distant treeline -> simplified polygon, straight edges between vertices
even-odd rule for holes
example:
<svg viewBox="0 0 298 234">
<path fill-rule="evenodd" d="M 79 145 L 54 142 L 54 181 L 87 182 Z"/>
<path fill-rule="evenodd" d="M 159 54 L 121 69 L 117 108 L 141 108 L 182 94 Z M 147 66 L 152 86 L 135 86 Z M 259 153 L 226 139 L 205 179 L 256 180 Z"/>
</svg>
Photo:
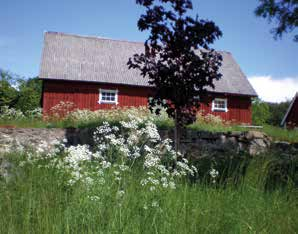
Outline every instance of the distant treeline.
<svg viewBox="0 0 298 234">
<path fill-rule="evenodd" d="M 25 79 L 18 76 L 12 73 L 0 69 L 0 108 L 4 106 L 8 106 L 10 108 L 14 108 L 22 111 L 23 112 L 29 111 L 41 106 L 42 83 L 37 77 Z"/>
<path fill-rule="evenodd" d="M 272 103 L 264 102 L 259 99 L 254 99 L 253 102 L 252 108 L 253 112 L 253 123 L 257 125 L 262 125 L 267 124 L 277 126 L 279 126 L 290 104 L 290 100 L 284 102 L 278 103 Z"/>
</svg>

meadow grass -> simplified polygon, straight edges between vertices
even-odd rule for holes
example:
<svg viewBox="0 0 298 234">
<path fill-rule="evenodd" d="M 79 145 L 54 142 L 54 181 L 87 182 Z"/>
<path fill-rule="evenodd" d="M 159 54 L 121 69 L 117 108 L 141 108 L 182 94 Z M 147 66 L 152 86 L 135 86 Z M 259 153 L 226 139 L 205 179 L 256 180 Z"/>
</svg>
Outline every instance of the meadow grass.
<svg viewBox="0 0 298 234">
<path fill-rule="evenodd" d="M 268 192 L 264 192 L 262 184 L 262 173 L 263 162 L 256 160 L 250 164 L 244 183 L 237 188 L 231 185 L 222 188 L 202 183 L 191 183 L 187 181 L 179 181 L 176 189 L 153 193 L 143 189 L 136 178 L 144 171 L 136 169 L 125 176 L 126 191 L 120 198 L 117 194 L 119 187 L 115 183 L 112 175 L 106 175 L 106 184 L 89 187 L 79 183 L 71 187 L 67 185 L 68 174 L 51 168 L 41 167 L 34 164 L 27 164 L 16 172 L 10 183 L 0 179 L 0 233 L 297 233 L 298 229 L 297 189 L 290 188 Z M 9 159 L 15 163 L 25 155 L 8 154 Z M 157 205 L 152 201 L 158 201 Z"/>
</svg>

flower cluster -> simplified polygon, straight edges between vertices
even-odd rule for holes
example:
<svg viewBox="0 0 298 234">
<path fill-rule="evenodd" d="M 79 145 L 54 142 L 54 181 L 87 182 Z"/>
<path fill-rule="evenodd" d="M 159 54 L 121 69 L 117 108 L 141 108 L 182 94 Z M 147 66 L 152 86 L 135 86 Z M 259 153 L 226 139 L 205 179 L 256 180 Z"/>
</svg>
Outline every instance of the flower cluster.
<svg viewBox="0 0 298 234">
<path fill-rule="evenodd" d="M 100 194 L 96 193 L 92 193 L 92 187 L 104 185 L 114 191 L 116 199 L 121 203 L 121 199 L 125 196 L 127 189 L 126 179 L 130 177 L 141 169 L 141 173 L 138 173 L 137 182 L 141 188 L 149 192 L 152 196 L 152 207 L 158 207 L 158 203 L 154 199 L 154 194 L 176 188 L 180 179 L 189 175 L 194 175 L 198 170 L 194 167 L 189 165 L 188 160 L 181 154 L 174 151 L 172 145 L 172 141 L 169 139 L 162 140 L 156 126 L 152 121 L 151 117 L 147 115 L 142 116 L 133 114 L 133 112 L 128 112 L 126 118 L 120 121 L 118 126 L 105 122 L 94 131 L 93 139 L 95 143 L 93 147 L 86 145 L 80 145 L 67 147 L 62 143 L 56 142 L 57 147 L 52 151 L 48 153 L 43 149 L 47 146 L 42 143 L 39 148 L 34 154 L 30 154 L 27 160 L 31 163 L 39 163 L 46 159 L 46 163 L 42 163 L 37 166 L 44 167 L 52 167 L 68 174 L 67 180 L 69 186 L 73 186 L 78 183 L 88 186 L 90 192 L 87 196 L 92 200 L 96 201 L 100 201 Z M 106 183 L 108 177 L 109 183 Z"/>
<path fill-rule="evenodd" d="M 66 102 L 62 101 L 60 101 L 60 102 L 51 108 L 49 114 L 48 118 L 53 120 L 57 119 L 56 120 L 62 119 L 69 115 L 71 113 L 76 109 L 76 107 L 75 103 L 67 101 Z"/>
<path fill-rule="evenodd" d="M 17 120 L 25 118 L 25 116 L 22 112 L 22 111 L 14 109 L 15 108 L 10 108 L 7 106 L 2 106 L 0 112 L 1 112 L 1 116 L 0 118 L 4 120 Z"/>
<path fill-rule="evenodd" d="M 0 110 L 0 119 L 3 120 L 19 120 L 27 118 L 34 119 L 40 119 L 42 116 L 42 110 L 41 108 L 37 108 L 32 110 L 29 110 L 24 113 L 20 110 L 12 108 L 10 108 L 7 106 L 2 106 Z"/>
<path fill-rule="evenodd" d="M 214 170 L 213 166 L 209 172 L 210 178 L 211 176 L 212 183 L 216 183 L 216 180 L 219 175 L 219 173 L 215 168 Z"/>
<path fill-rule="evenodd" d="M 121 162 L 122 164 L 127 165 L 131 168 L 136 161 L 139 160 L 143 163 L 143 167 L 145 171 L 144 176 L 140 181 L 141 185 L 148 188 L 150 191 L 154 191 L 158 188 L 169 188 L 173 189 L 176 187 L 174 179 L 197 173 L 197 169 L 193 166 L 190 166 L 187 159 L 180 154 L 175 152 L 172 147 L 172 143 L 170 139 L 161 140 L 156 125 L 151 121 L 150 117 L 142 118 L 136 116 L 130 115 L 130 121 L 120 121 L 120 127 L 112 126 L 107 122 L 104 122 L 102 126 L 98 127 L 94 133 L 94 140 L 96 143 L 97 152 L 104 158 L 113 162 Z"/>
<path fill-rule="evenodd" d="M 228 121 L 223 120 L 220 116 L 218 116 L 208 113 L 209 114 L 205 114 L 203 110 L 199 111 L 198 110 L 196 117 L 196 122 L 199 123 L 217 125 L 229 125 L 232 124 Z"/>
</svg>

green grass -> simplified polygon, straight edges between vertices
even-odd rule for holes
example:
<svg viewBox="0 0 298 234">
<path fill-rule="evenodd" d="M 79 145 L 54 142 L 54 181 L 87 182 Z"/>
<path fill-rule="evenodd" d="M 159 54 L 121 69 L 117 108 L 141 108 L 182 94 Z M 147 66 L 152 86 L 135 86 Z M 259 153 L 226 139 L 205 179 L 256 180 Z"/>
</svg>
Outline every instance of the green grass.
<svg viewBox="0 0 298 234">
<path fill-rule="evenodd" d="M 182 181 L 177 189 L 153 194 L 141 187 L 136 179 L 141 171 L 135 171 L 124 178 L 126 186 L 125 193 L 122 198 L 117 197 L 116 193 L 119 188 L 115 184 L 112 175 L 106 176 L 106 185 L 95 185 L 88 189 L 82 183 L 72 187 L 67 186 L 67 175 L 52 169 L 28 165 L 17 171 L 17 175 L 9 184 L 0 180 L 0 233 L 149 233 L 298 233 L 298 227 L 297 190 L 290 189 L 264 193 L 260 181 L 261 163 L 256 162 L 249 167 L 247 176 L 243 185 L 237 189 L 229 185 L 226 189 L 200 184 L 192 184 Z M 88 195 L 97 195 L 101 198 L 96 201 L 88 200 Z M 13 158 L 16 162 L 23 156 L 10 154 L 6 157 Z M 153 200 L 159 202 L 159 208 L 149 206 Z M 143 209 L 146 204 L 149 209 Z"/>
<path fill-rule="evenodd" d="M 296 130 L 288 130 L 281 128 L 273 126 L 267 125 L 265 125 L 263 130 L 266 134 L 270 136 L 275 140 L 293 142 L 298 142 L 298 131 Z"/>
<path fill-rule="evenodd" d="M 195 123 L 188 126 L 188 128 L 195 130 L 202 131 L 220 132 L 237 131 L 246 131 L 251 130 L 262 131 L 272 138 L 273 140 L 282 141 L 294 142 L 298 142 L 298 130 L 288 130 L 278 127 L 267 125 L 264 126 L 263 129 L 250 129 L 235 125 L 227 125 L 207 123 Z M 68 120 L 54 121 L 49 122 L 40 120 L 23 119 L 21 120 L 0 120 L 0 126 L 8 126 L 20 128 L 67 128 L 71 127 L 76 128 L 92 128 L 100 125 L 104 121 L 108 121 L 104 119 L 93 120 L 91 121 L 78 121 L 76 122 Z M 173 129 L 174 125 L 173 121 L 169 119 L 156 119 L 155 122 L 159 129 Z"/>
<path fill-rule="evenodd" d="M 100 125 L 104 120 L 102 119 L 84 122 L 85 121 L 79 121 L 75 122 L 68 120 L 45 121 L 44 121 L 40 119 L 22 119 L 20 120 L 0 120 L 0 126 L 5 127 L 26 128 L 83 128 L 94 127 Z"/>
<path fill-rule="evenodd" d="M 238 131 L 247 131 L 252 130 L 261 131 L 265 133 L 273 139 L 273 140 L 278 141 L 298 142 L 298 131 L 296 130 L 289 130 L 282 128 L 274 126 L 268 125 L 263 126 L 263 128 L 259 129 L 260 128 L 254 129 L 250 129 L 235 125 L 227 126 L 226 125 L 201 123 L 195 123 L 191 125 L 190 124 L 189 128 L 194 130 L 203 131 L 219 132 Z"/>
</svg>

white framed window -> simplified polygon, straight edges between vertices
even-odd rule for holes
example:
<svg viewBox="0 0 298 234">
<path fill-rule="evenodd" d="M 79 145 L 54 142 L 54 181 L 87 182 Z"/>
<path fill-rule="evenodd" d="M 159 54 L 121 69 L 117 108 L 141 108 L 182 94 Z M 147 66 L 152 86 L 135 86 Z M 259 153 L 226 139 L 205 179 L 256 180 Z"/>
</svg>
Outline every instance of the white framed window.
<svg viewBox="0 0 298 234">
<path fill-rule="evenodd" d="M 99 89 L 99 99 L 98 103 L 101 104 L 116 104 L 117 106 L 118 102 L 118 90 Z"/>
<path fill-rule="evenodd" d="M 219 111 L 226 112 L 228 111 L 227 104 L 227 99 L 219 98 L 215 98 L 212 102 L 212 111 Z"/>
</svg>

